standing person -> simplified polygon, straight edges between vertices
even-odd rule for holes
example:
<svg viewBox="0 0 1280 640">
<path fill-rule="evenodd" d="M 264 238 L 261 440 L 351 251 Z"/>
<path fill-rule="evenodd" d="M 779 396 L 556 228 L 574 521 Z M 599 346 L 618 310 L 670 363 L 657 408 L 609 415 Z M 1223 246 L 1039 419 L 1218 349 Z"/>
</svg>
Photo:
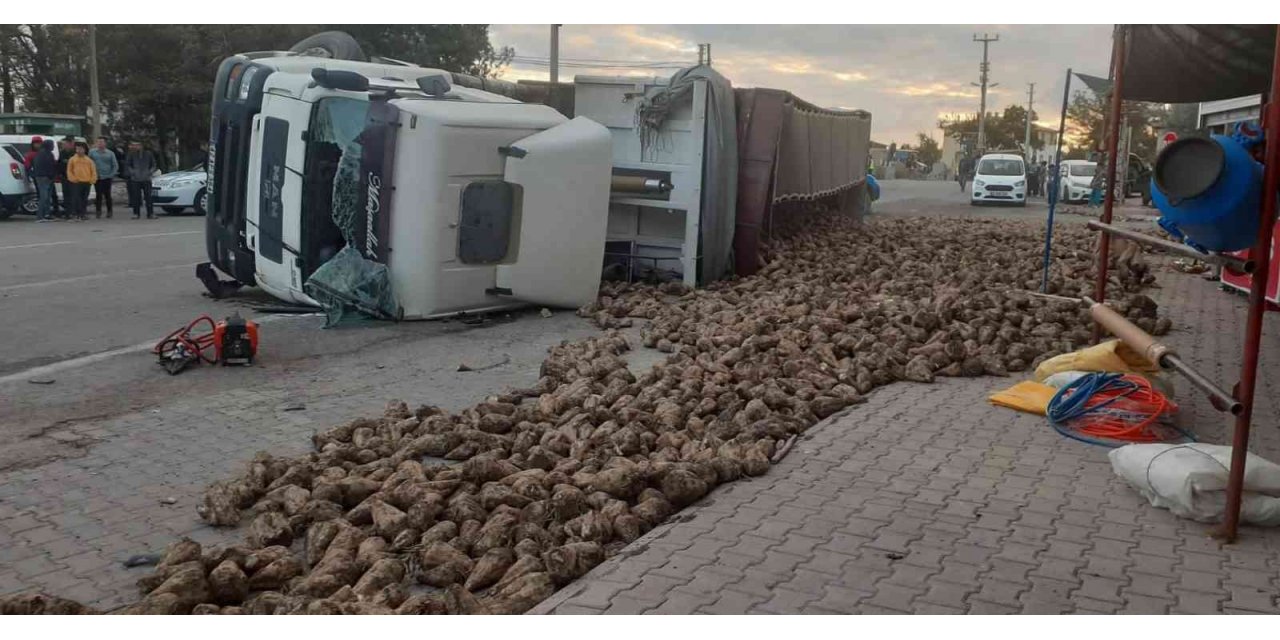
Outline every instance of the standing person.
<svg viewBox="0 0 1280 640">
<path fill-rule="evenodd" d="M 43 138 L 40 136 L 33 136 L 31 139 L 31 148 L 24 154 L 23 163 L 29 176 L 33 168 L 33 161 L 43 147 Z"/>
<path fill-rule="evenodd" d="M 108 219 L 113 218 L 113 204 L 111 191 L 113 179 L 119 174 L 119 165 L 115 154 L 107 148 L 106 138 L 101 136 L 97 139 L 95 148 L 89 152 L 89 157 L 93 160 L 97 173 L 97 180 L 94 186 L 95 194 L 95 211 L 97 219 L 102 217 L 102 207 L 105 198 Z"/>
<path fill-rule="evenodd" d="M 1027 184 L 1027 193 L 1028 197 L 1037 197 L 1039 194 L 1039 168 L 1038 164 L 1031 162 L 1027 168 L 1027 174 L 1026 178 Z"/>
<path fill-rule="evenodd" d="M 98 176 L 95 163 L 88 155 L 88 145 L 84 142 L 75 142 L 75 153 L 69 160 L 67 164 L 67 180 L 64 186 L 64 199 L 67 204 L 68 214 L 74 216 L 77 221 L 85 221 L 89 188 L 97 183 Z"/>
<path fill-rule="evenodd" d="M 67 182 L 66 171 L 69 160 L 74 154 L 74 139 L 69 136 L 58 142 L 56 155 L 57 171 L 55 187 L 51 193 L 53 213 L 59 220 L 70 220 L 70 205 L 67 200 L 65 191 Z M 63 192 L 61 202 L 58 194 L 59 190 L 57 184 L 61 184 Z"/>
<path fill-rule="evenodd" d="M 37 221 L 42 223 L 52 221 L 52 193 L 57 172 L 57 162 L 52 152 L 53 141 L 49 140 L 33 146 L 36 152 L 35 156 L 32 160 L 32 167 L 31 174 L 36 185 L 38 196 L 38 206 Z"/>
<path fill-rule="evenodd" d="M 133 219 L 140 219 L 140 208 L 145 200 L 147 219 L 155 219 L 151 191 L 151 181 L 156 168 L 156 161 L 151 152 L 143 148 L 140 142 L 132 140 L 129 144 L 129 150 L 125 160 L 124 171 L 128 189 L 129 199 L 129 205 L 133 212 Z"/>
</svg>

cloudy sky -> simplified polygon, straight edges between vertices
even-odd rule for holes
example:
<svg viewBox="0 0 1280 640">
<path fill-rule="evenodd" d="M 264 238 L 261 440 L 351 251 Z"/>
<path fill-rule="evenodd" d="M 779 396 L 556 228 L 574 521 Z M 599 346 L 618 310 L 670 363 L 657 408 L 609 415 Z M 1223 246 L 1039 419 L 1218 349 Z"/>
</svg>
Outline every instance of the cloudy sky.
<svg viewBox="0 0 1280 640">
<path fill-rule="evenodd" d="M 913 141 L 919 130 L 937 136 L 936 122 L 941 114 L 977 112 L 979 88 L 970 85 L 978 80 L 982 44 L 971 41 L 975 33 L 999 34 L 999 41 L 990 45 L 991 81 L 1000 84 L 989 91 L 988 109 L 1000 110 L 1012 103 L 1026 104 L 1028 83 L 1036 82 L 1036 110 L 1042 122 L 1058 122 L 1065 69 L 1106 76 L 1109 61 L 1111 26 L 1009 25 L 848 25 L 564 25 L 561 30 L 560 57 L 565 60 L 647 63 L 697 62 L 697 43 L 711 43 L 713 65 L 737 87 L 757 86 L 785 89 L 809 101 L 827 107 L 861 108 L 873 113 L 872 138 L 883 143 Z M 513 46 L 518 61 L 504 72 L 507 79 L 547 79 L 549 25 L 491 25 L 491 40 L 495 46 Z M 674 69 L 561 67 L 562 81 L 576 74 L 639 75 L 670 75 Z"/>
</svg>

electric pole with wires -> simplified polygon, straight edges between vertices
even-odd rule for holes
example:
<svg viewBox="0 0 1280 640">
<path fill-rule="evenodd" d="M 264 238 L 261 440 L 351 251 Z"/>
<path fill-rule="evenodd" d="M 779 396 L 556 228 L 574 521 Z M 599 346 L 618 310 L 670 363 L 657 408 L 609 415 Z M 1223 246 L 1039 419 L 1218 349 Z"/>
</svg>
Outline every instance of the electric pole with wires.
<svg viewBox="0 0 1280 640">
<path fill-rule="evenodd" d="M 1034 93 L 1035 83 L 1029 83 L 1028 96 L 1028 102 L 1026 116 L 1026 129 L 1024 147 L 1024 152 L 1027 157 L 1028 161 L 1031 161 L 1032 150 L 1031 143 L 1033 110 L 1034 100 Z"/>
<path fill-rule="evenodd" d="M 985 33 L 980 39 L 975 33 L 972 40 L 983 44 L 983 55 L 980 67 L 980 83 L 972 83 L 976 86 L 980 86 L 980 105 L 978 127 L 978 150 L 980 154 L 986 151 L 985 129 L 986 101 L 988 88 L 998 86 L 998 82 L 989 84 L 989 72 L 990 66 L 988 60 L 989 43 L 999 41 L 998 34 L 993 37 Z"/>
</svg>

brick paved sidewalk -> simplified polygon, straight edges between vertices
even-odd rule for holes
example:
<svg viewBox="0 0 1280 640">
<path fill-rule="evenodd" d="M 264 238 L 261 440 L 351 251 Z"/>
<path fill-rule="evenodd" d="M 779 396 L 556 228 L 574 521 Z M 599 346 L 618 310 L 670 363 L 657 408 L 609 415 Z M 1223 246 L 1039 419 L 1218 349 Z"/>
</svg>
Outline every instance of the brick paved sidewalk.
<svg viewBox="0 0 1280 640">
<path fill-rule="evenodd" d="M 1040 418 L 988 405 L 986 396 L 1009 380 L 948 378 L 932 385 L 901 383 L 874 391 L 867 403 L 811 429 L 786 459 L 764 476 L 724 486 L 686 512 L 680 522 L 665 524 L 535 609 L 542 613 L 1143 613 L 1280 612 L 1280 530 L 1245 528 L 1238 543 L 1225 548 L 1207 536 L 1210 528 L 1153 508 L 1112 474 L 1105 449 L 1061 437 Z M 1236 377 L 1245 302 L 1196 277 L 1167 273 L 1159 278 L 1166 288 L 1154 293 L 1179 331 L 1168 339 L 1190 360 L 1227 387 Z M 1280 461 L 1279 376 L 1262 375 L 1252 451 Z M 1180 380 L 1176 381 L 1183 424 L 1206 442 L 1225 442 L 1231 423 Z M 1280 316 L 1271 315 L 1262 362 L 1274 372 L 1280 357 Z"/>
</svg>

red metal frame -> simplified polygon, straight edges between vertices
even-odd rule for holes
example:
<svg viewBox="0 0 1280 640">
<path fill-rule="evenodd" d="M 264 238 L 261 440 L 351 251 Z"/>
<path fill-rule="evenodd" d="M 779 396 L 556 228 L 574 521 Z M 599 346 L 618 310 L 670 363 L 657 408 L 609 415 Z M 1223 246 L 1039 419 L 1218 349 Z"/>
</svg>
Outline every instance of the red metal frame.
<svg viewBox="0 0 1280 640">
<path fill-rule="evenodd" d="M 1244 352 L 1240 378 L 1234 390 L 1234 396 L 1244 407 L 1235 420 L 1225 520 L 1217 535 L 1229 543 L 1237 539 L 1246 458 L 1252 415 L 1261 337 L 1272 256 L 1270 246 L 1277 217 L 1277 191 L 1280 187 L 1280 25 L 1277 25 L 1277 38 L 1273 58 L 1271 93 L 1264 110 L 1263 127 L 1267 133 L 1264 162 L 1263 194 L 1258 231 L 1252 254 L 1258 264 L 1250 284 Z M 1113 45 L 1113 89 L 1109 124 L 1107 186 L 1114 184 L 1127 30 L 1126 26 L 1119 26 Z M 1109 235 L 1103 232 L 1100 239 L 1095 299 L 1102 302 L 1108 271 Z M 1114 189 L 1107 188 L 1102 221 L 1110 224 L 1114 199 Z M 1095 324 L 1095 338 L 1099 335 L 1100 327 Z"/>
</svg>

